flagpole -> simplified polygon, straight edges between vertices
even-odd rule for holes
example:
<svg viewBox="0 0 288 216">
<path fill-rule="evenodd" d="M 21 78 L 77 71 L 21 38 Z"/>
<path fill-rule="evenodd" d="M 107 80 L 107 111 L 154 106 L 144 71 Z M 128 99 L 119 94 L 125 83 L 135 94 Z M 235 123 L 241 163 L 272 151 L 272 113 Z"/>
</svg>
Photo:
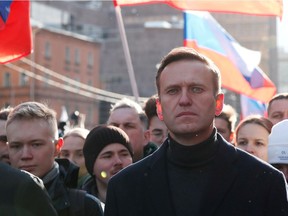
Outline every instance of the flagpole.
<svg viewBox="0 0 288 216">
<path fill-rule="evenodd" d="M 120 36 L 121 38 L 124 51 L 125 58 L 128 70 L 129 76 L 133 94 L 137 103 L 139 100 L 139 95 L 136 81 L 132 63 L 130 54 L 128 44 L 124 27 L 123 19 L 122 18 L 120 6 L 115 4 L 115 8 L 116 16 L 120 33 Z"/>
</svg>

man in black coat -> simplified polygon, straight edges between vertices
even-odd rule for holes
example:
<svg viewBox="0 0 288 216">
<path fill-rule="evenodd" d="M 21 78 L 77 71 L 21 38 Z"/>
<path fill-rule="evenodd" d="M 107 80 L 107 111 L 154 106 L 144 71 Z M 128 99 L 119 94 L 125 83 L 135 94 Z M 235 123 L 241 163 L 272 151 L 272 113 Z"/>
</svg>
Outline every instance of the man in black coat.
<svg viewBox="0 0 288 216">
<path fill-rule="evenodd" d="M 113 177 L 109 182 L 105 210 L 105 216 L 163 216 L 251 216 L 288 216 L 288 207 L 286 189 L 286 184 L 283 174 L 264 162 L 234 147 L 228 143 L 218 134 L 214 124 L 214 116 L 220 114 L 223 108 L 224 96 L 221 92 L 221 82 L 219 70 L 211 60 L 190 48 L 181 47 L 173 49 L 162 61 L 156 76 L 156 82 L 159 98 L 158 105 L 158 116 L 163 119 L 169 131 L 168 138 L 154 154 L 126 168 Z"/>
<path fill-rule="evenodd" d="M 0 215 L 5 216 L 57 216 L 56 210 L 52 207 L 51 201 L 47 193 L 41 180 L 25 171 L 20 171 L 11 167 L 4 163 L 0 162 Z"/>
</svg>

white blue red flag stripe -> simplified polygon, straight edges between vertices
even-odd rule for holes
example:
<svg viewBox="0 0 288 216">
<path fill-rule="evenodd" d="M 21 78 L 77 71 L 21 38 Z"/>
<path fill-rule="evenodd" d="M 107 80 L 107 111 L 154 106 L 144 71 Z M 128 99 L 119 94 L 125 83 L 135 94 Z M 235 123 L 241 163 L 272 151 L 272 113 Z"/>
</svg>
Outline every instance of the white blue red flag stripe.
<svg viewBox="0 0 288 216">
<path fill-rule="evenodd" d="M 260 62 L 261 56 L 260 52 L 247 49 L 243 47 L 229 34 L 225 30 L 208 12 L 200 12 L 188 11 L 184 13 L 184 45 L 195 49 L 199 52 L 204 54 L 214 61 L 214 63 L 220 68 L 222 79 L 222 87 L 226 88 L 237 93 L 242 94 L 262 102 L 268 102 L 275 93 L 277 88 L 269 78 L 258 66 Z"/>
</svg>

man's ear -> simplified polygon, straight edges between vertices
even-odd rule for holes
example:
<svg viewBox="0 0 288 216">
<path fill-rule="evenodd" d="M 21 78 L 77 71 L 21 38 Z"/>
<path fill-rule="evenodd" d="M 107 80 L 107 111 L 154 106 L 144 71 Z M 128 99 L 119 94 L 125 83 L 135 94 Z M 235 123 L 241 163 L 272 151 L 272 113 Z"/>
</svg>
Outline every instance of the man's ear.
<svg viewBox="0 0 288 216">
<path fill-rule="evenodd" d="M 159 98 L 157 98 L 156 101 L 156 110 L 158 118 L 162 121 L 163 121 L 163 117 L 162 108 Z"/>
<path fill-rule="evenodd" d="M 144 134 L 145 139 L 148 143 L 150 140 L 150 130 L 149 129 L 145 131 Z"/>
<path fill-rule="evenodd" d="M 59 155 L 59 154 L 64 143 L 64 142 L 63 138 L 59 138 L 59 139 L 55 141 L 55 148 L 56 146 L 55 151 L 55 156 Z"/>
<path fill-rule="evenodd" d="M 223 108 L 224 100 L 224 95 L 223 93 L 219 93 L 216 97 L 216 104 L 215 111 L 215 115 L 218 116 L 221 114 Z"/>
<path fill-rule="evenodd" d="M 234 138 L 235 133 L 233 132 L 231 132 L 229 138 L 230 140 L 228 141 L 234 145 L 234 141 L 236 140 L 234 140 L 235 136 Z"/>
</svg>

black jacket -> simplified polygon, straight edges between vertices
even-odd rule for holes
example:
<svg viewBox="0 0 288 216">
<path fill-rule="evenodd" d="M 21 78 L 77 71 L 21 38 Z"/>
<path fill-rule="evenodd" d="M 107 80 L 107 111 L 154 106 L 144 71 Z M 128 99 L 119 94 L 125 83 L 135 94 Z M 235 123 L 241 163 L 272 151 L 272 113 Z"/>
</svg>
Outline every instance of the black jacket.
<svg viewBox="0 0 288 216">
<path fill-rule="evenodd" d="M 200 205 L 200 216 L 288 216 L 288 207 L 286 191 L 286 184 L 283 174 L 269 165 L 238 149 L 226 142 L 221 136 L 217 135 L 219 146 L 213 162 L 211 171 L 209 175 L 207 186 L 203 192 L 203 196 Z M 158 150 L 146 158 L 126 168 L 110 179 L 105 207 L 105 216 L 164 216 L 176 216 L 174 212 L 168 181 L 166 154 L 169 143 L 168 138 Z"/>
<path fill-rule="evenodd" d="M 103 211 L 100 201 L 95 197 L 90 195 L 83 191 L 76 189 L 77 185 L 78 174 L 79 168 L 75 165 L 70 162 L 66 159 L 56 159 L 56 161 L 59 165 L 59 174 L 51 181 L 45 184 L 45 186 L 52 200 L 54 208 L 55 208 L 60 216 L 103 216 Z"/>
<path fill-rule="evenodd" d="M 95 178 L 96 177 L 92 176 L 90 178 L 85 181 L 81 189 L 86 191 L 88 193 L 96 197 L 98 196 L 98 191 L 97 184 L 95 180 Z"/>
<path fill-rule="evenodd" d="M 15 169 L 1 162 L 0 163 L 0 216 L 5 216 L 58 216 L 54 208 L 41 180 L 38 178 L 26 172 Z"/>
</svg>

